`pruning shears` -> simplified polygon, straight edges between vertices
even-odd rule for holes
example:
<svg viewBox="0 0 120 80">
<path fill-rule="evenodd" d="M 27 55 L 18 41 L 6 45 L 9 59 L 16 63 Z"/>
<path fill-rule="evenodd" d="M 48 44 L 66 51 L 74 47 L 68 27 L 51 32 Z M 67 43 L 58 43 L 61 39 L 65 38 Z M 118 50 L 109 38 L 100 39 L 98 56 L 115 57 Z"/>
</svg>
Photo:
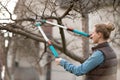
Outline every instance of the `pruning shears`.
<svg viewBox="0 0 120 80">
<path fill-rule="evenodd" d="M 59 27 L 64 29 L 75 33 L 81 35 L 85 37 L 89 37 L 91 36 L 87 33 L 80 31 L 76 29 L 71 28 L 73 27 L 68 27 L 56 24 L 57 23 L 52 23 L 52 22 L 45 20 L 40 20 L 41 23 L 46 23 Z"/>
<path fill-rule="evenodd" d="M 55 58 L 59 58 L 59 56 L 57 52 L 51 42 L 47 37 L 42 28 L 41 27 L 42 23 L 46 23 L 59 27 L 67 30 L 75 33 L 81 35 L 85 37 L 90 37 L 90 35 L 84 32 L 79 31 L 79 30 L 68 27 L 56 24 L 57 23 L 53 23 L 49 21 L 45 20 L 41 20 L 38 22 L 36 22 L 36 25 L 41 33 L 45 40 L 48 44 L 49 45 L 49 49 L 50 49 Z"/>
<path fill-rule="evenodd" d="M 49 49 L 50 49 L 55 58 L 59 58 L 59 56 L 57 52 L 51 42 L 47 37 L 42 28 L 41 27 L 41 23 L 40 22 L 36 22 L 36 25 L 41 33 L 45 40 L 48 44 L 49 45 Z"/>
</svg>

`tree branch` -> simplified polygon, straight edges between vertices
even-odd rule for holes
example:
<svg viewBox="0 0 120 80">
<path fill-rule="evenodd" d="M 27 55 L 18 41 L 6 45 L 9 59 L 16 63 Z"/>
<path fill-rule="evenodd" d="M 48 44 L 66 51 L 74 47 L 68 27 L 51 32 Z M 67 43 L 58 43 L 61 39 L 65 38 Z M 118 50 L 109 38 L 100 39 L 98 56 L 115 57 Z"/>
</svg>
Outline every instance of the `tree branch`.
<svg viewBox="0 0 120 80">
<path fill-rule="evenodd" d="M 44 43 L 45 41 L 42 37 L 41 39 L 41 35 L 40 37 L 39 35 L 28 32 L 25 31 L 14 27 L 17 27 L 17 25 L 12 25 L 11 24 L 4 26 L 0 25 L 0 30 L 5 30 L 18 34 L 22 35 L 37 41 L 42 42 Z M 84 60 L 84 58 L 78 56 L 66 49 L 66 50 L 65 54 L 62 49 L 64 48 L 59 44 L 59 45 L 55 42 L 52 41 L 53 46 L 54 45 L 56 49 L 62 52 L 66 55 L 73 59 L 74 60 L 75 60 L 82 63 Z"/>
<path fill-rule="evenodd" d="M 74 5 L 74 3 L 71 3 L 71 4 L 67 10 L 65 12 L 60 18 L 62 19 L 63 18 L 67 15 L 69 14 L 69 13 L 72 9 Z"/>
</svg>

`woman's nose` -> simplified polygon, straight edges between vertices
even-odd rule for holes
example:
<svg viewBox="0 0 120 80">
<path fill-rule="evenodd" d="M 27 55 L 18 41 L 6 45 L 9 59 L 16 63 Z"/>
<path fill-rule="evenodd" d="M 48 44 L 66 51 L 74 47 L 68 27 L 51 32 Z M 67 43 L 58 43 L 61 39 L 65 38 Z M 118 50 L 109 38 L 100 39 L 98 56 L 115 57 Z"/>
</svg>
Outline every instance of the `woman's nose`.
<svg viewBox="0 0 120 80">
<path fill-rule="evenodd" d="M 90 39 L 92 39 L 92 34 L 90 34 Z"/>
</svg>

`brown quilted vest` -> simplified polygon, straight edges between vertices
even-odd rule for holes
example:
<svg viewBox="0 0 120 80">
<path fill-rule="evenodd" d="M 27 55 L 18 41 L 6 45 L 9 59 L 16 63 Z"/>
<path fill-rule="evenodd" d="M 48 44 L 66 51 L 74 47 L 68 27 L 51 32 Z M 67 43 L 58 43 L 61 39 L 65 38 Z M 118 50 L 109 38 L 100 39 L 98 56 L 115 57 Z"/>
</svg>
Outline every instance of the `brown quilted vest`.
<svg viewBox="0 0 120 80">
<path fill-rule="evenodd" d="M 117 60 L 116 56 L 114 52 L 107 42 L 100 44 L 95 47 L 92 48 L 93 51 L 99 50 L 104 54 L 104 58 L 105 58 L 104 62 L 98 66 L 94 69 L 90 71 L 90 72 L 86 74 L 86 80 L 116 80 L 117 66 Z"/>
</svg>

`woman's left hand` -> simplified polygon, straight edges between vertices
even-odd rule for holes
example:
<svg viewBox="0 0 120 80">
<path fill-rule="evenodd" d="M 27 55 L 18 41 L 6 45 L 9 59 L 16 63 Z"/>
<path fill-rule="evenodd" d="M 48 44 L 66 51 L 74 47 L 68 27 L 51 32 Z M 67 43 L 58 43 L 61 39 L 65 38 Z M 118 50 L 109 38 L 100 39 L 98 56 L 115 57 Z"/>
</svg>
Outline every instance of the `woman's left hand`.
<svg viewBox="0 0 120 80">
<path fill-rule="evenodd" d="M 58 64 L 59 65 L 61 60 L 63 59 L 61 58 L 56 58 L 55 60 L 56 64 Z"/>
</svg>

